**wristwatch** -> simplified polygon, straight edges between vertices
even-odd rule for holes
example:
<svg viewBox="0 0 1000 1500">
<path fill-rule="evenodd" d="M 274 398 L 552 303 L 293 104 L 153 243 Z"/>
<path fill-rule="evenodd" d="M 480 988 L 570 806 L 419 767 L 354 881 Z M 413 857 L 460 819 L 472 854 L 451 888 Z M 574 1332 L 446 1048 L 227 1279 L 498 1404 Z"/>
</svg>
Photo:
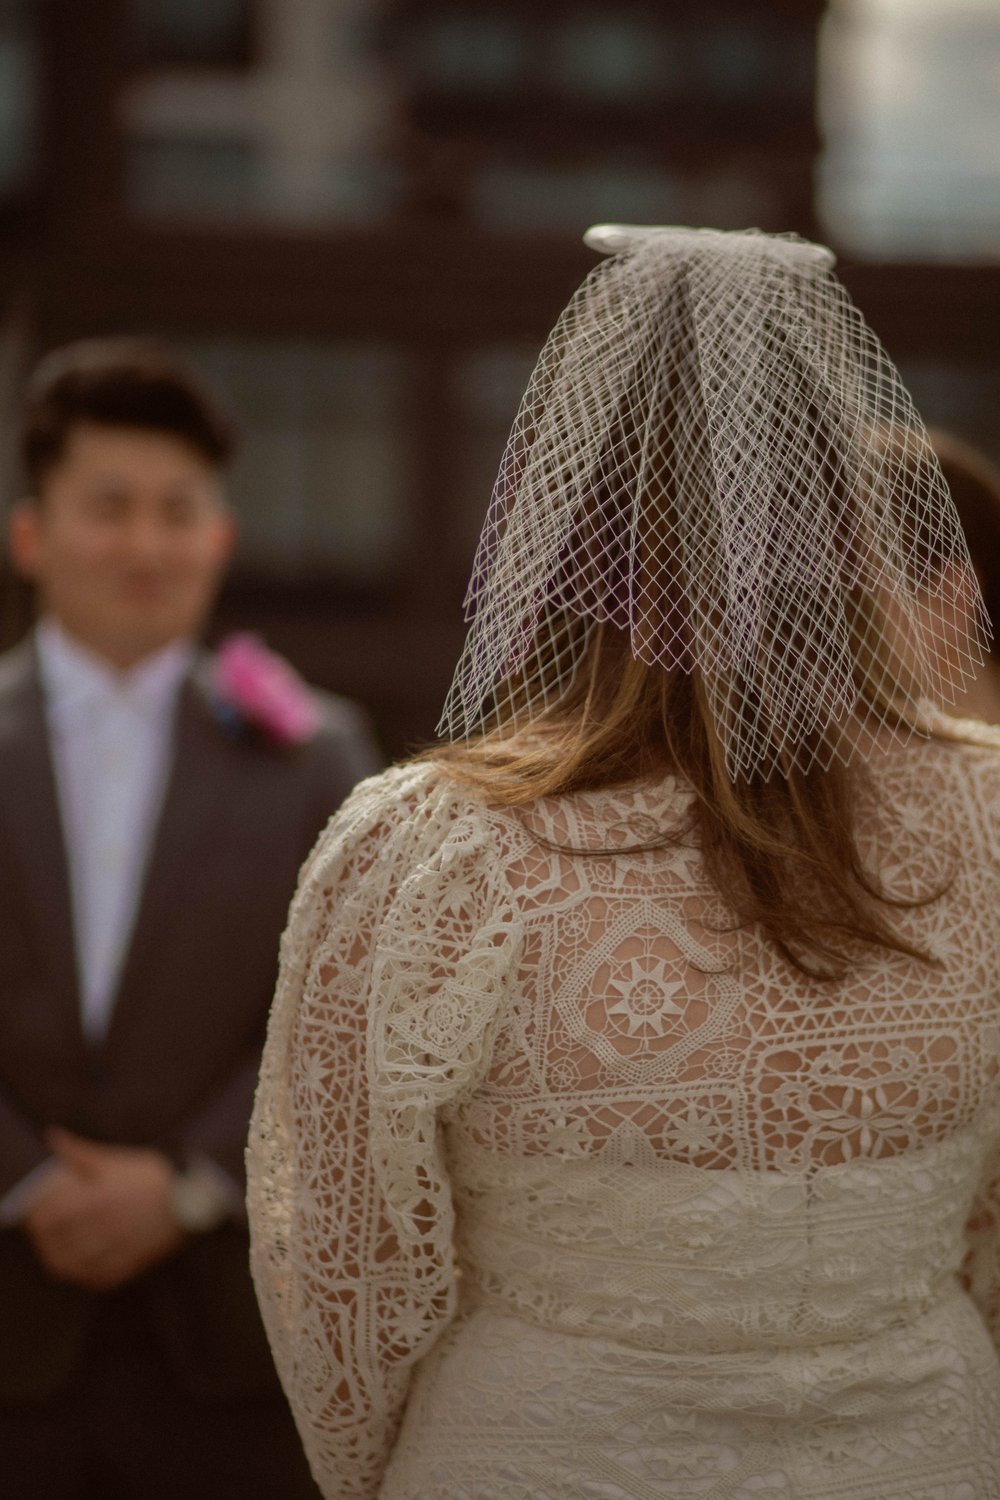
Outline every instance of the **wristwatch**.
<svg viewBox="0 0 1000 1500">
<path fill-rule="evenodd" d="M 212 1172 L 197 1166 L 190 1166 L 176 1171 L 171 1191 L 171 1208 L 174 1216 L 181 1227 L 192 1234 L 201 1234 L 216 1228 L 230 1216 L 230 1204 L 225 1190 Z"/>
</svg>

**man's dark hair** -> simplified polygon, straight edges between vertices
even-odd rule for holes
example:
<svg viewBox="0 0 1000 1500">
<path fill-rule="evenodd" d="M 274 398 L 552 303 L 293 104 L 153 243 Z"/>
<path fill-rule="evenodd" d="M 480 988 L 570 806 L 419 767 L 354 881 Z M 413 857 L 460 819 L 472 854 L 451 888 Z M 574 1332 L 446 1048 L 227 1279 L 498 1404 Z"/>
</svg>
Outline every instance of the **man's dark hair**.
<svg viewBox="0 0 1000 1500">
<path fill-rule="evenodd" d="M 215 468 L 226 468 L 236 444 L 236 424 L 231 414 L 173 352 L 151 341 L 125 337 L 84 340 L 55 350 L 41 360 L 27 384 L 20 433 L 21 460 L 30 489 L 36 494 L 46 474 L 62 458 L 71 430 L 80 424 L 137 429 L 166 434 L 186 442 Z"/>
</svg>

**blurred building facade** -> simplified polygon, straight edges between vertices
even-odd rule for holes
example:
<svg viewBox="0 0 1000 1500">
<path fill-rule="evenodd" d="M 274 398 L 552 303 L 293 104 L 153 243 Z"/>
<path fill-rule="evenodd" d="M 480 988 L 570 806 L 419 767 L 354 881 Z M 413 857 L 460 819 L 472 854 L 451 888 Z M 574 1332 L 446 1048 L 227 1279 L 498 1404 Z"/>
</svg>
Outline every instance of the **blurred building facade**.
<svg viewBox="0 0 1000 1500">
<path fill-rule="evenodd" d="M 460 603 L 471 554 L 505 437 L 540 341 L 592 260 L 578 239 L 587 222 L 616 219 L 795 229 L 845 248 L 842 275 L 900 363 L 930 417 L 994 448 L 1000 360 L 1000 239 L 884 233 L 870 206 L 865 240 L 865 150 L 850 97 L 856 61 L 876 0 L 544 0 L 0 0 L 0 276 L 4 294 L 0 378 L 7 494 L 14 483 L 8 418 L 24 369 L 41 350 L 75 336 L 122 330 L 159 334 L 181 345 L 236 404 L 246 436 L 234 487 L 245 530 L 239 566 L 223 601 L 220 624 L 260 627 L 314 679 L 369 700 L 393 754 L 429 738 L 462 635 Z M 5 637 L 25 628 L 24 601 L 8 586 Z M 825 146 L 817 122 L 817 67 L 822 62 Z"/>
</svg>

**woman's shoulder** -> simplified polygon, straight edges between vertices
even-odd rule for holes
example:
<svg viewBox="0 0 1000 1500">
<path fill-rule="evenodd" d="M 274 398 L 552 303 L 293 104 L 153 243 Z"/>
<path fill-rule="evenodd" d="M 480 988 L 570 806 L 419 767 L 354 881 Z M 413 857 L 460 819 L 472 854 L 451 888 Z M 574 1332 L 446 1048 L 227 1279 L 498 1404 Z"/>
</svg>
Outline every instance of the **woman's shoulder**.
<svg viewBox="0 0 1000 1500">
<path fill-rule="evenodd" d="M 396 764 L 357 783 L 335 816 L 335 821 L 357 820 L 373 813 L 390 817 L 395 813 L 408 814 L 426 797 L 429 788 L 435 778 L 435 769 L 431 763 L 422 761 L 410 761 Z"/>
<path fill-rule="evenodd" d="M 443 765 L 422 757 L 395 764 L 358 784 L 342 805 L 341 812 L 349 817 L 377 815 L 396 822 L 409 820 L 416 816 L 432 817 L 440 814 L 449 817 L 486 811 L 488 802 L 475 790 L 466 786 Z"/>
<path fill-rule="evenodd" d="M 458 822 L 484 821 L 487 808 L 431 760 L 421 759 L 397 764 L 357 784 L 331 819 L 319 839 L 308 865 L 311 873 L 358 854 L 362 850 L 377 850 L 385 857 L 405 847 L 408 852 L 419 857 L 421 849 L 438 846 Z"/>
<path fill-rule="evenodd" d="M 1000 842 L 1000 729 L 978 721 L 954 719 L 941 715 L 934 720 L 929 738 L 915 735 L 903 743 L 897 743 L 868 759 L 868 768 L 876 797 L 894 815 L 902 815 L 915 824 L 921 815 L 931 824 L 961 829 L 975 845 L 983 838 L 992 846 Z"/>
<path fill-rule="evenodd" d="M 939 713 L 926 719 L 927 733 L 915 733 L 902 740 L 887 732 L 868 759 L 869 768 L 877 776 L 881 773 L 890 778 L 912 779 L 926 782 L 928 777 L 961 778 L 980 770 L 987 775 L 1000 770 L 1000 728 L 977 720 L 955 718 Z"/>
</svg>

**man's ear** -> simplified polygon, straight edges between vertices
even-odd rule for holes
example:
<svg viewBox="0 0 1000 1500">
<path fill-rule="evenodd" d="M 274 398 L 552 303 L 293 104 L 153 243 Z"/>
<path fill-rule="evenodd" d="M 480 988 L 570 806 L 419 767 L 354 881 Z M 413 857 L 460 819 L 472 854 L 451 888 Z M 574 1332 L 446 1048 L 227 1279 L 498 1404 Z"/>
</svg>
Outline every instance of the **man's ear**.
<svg viewBox="0 0 1000 1500">
<path fill-rule="evenodd" d="M 239 529 L 236 515 L 229 505 L 224 503 L 220 509 L 218 544 L 220 561 L 226 567 L 231 560 L 239 537 Z"/>
<path fill-rule="evenodd" d="M 7 533 L 9 555 L 16 571 L 24 577 L 34 580 L 37 575 L 42 543 L 41 534 L 41 518 L 37 502 L 31 498 L 25 498 L 15 503 L 9 512 Z"/>
</svg>

